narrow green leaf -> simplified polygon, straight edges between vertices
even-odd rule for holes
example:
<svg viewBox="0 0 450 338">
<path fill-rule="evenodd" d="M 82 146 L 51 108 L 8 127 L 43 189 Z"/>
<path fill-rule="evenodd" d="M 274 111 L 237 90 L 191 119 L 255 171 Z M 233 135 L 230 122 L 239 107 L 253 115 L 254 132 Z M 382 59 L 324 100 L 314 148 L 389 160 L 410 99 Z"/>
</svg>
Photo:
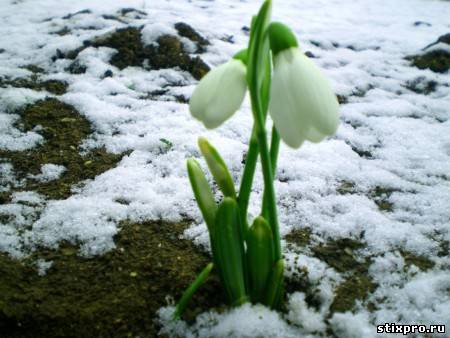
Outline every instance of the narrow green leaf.
<svg viewBox="0 0 450 338">
<path fill-rule="evenodd" d="M 210 233 L 214 233 L 213 229 L 215 222 L 215 216 L 217 209 L 217 205 L 215 201 L 214 196 L 212 192 L 208 182 L 198 162 L 194 159 L 189 159 L 187 162 L 187 168 L 188 174 L 192 188 L 195 197 L 200 210 L 207 225 Z"/>
<path fill-rule="evenodd" d="M 274 261 L 274 253 L 272 232 L 268 223 L 263 217 L 259 216 L 254 221 L 248 232 L 247 239 L 247 257 L 250 281 L 250 292 L 253 302 L 264 302 L 264 295 Z"/>
<path fill-rule="evenodd" d="M 283 283 L 284 263 L 282 259 L 279 259 L 275 264 L 272 269 L 271 275 L 269 279 L 265 293 L 265 299 L 264 304 L 272 308 L 277 307 L 279 302 L 283 296 Z"/>
<path fill-rule="evenodd" d="M 230 173 L 225 163 L 215 148 L 203 137 L 199 137 L 198 142 L 199 148 L 203 155 L 212 174 L 223 194 L 228 197 L 236 198 L 236 193 L 233 181 Z"/>
<path fill-rule="evenodd" d="M 194 294 L 198 289 L 205 281 L 209 275 L 214 266 L 214 263 L 209 263 L 201 272 L 190 286 L 186 289 L 178 303 L 172 318 L 177 319 L 184 313 L 188 303 Z"/>
<path fill-rule="evenodd" d="M 265 32 L 270 20 L 271 4 L 271 0 L 266 0 L 261 7 L 259 12 L 252 25 L 251 39 L 249 43 L 248 54 L 248 66 L 247 75 L 249 88 L 253 88 L 254 90 L 259 91 L 263 79 L 264 69 L 266 67 L 265 58 L 269 51 L 270 47 L 268 39 Z"/>
<path fill-rule="evenodd" d="M 218 208 L 208 182 L 198 162 L 194 159 L 189 159 L 187 162 L 187 169 L 193 192 L 200 210 L 207 225 L 208 229 L 213 260 L 216 266 L 217 271 L 220 277 L 220 268 L 216 261 L 217 257 L 216 241 L 214 239 L 215 229 L 215 221 L 216 213 Z"/>
<path fill-rule="evenodd" d="M 239 212 L 236 200 L 225 196 L 225 199 L 221 202 L 216 216 L 215 233 L 214 237 L 217 250 L 217 261 L 220 267 L 222 282 L 227 292 L 231 304 L 236 305 L 244 303 L 247 299 L 244 274 L 244 267 L 243 263 L 244 257 L 243 244 L 240 239 L 239 228 Z"/>
</svg>

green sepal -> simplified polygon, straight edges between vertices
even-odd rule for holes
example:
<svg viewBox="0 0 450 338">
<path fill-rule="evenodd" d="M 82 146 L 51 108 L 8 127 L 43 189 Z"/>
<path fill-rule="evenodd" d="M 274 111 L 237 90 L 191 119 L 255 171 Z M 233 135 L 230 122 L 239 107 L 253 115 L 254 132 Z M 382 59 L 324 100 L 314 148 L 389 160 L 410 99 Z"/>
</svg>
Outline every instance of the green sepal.
<svg viewBox="0 0 450 338">
<path fill-rule="evenodd" d="M 186 308 L 188 303 L 194 294 L 206 280 L 214 266 L 214 263 L 209 263 L 201 272 L 196 278 L 192 284 L 186 289 L 178 303 L 175 310 L 173 315 L 173 319 L 179 319 L 184 312 Z"/>
<path fill-rule="evenodd" d="M 247 301 L 248 298 L 246 292 L 244 272 L 244 256 L 243 245 L 239 231 L 239 212 L 236 200 L 226 196 L 219 206 L 216 217 L 215 232 L 215 246 L 217 250 L 217 261 L 220 266 L 221 276 L 222 282 L 232 305 L 239 305 Z"/>
<path fill-rule="evenodd" d="M 215 201 L 214 196 L 207 180 L 198 162 L 194 159 L 187 159 L 187 169 L 189 178 L 194 195 L 200 210 L 207 225 L 210 233 L 214 232 L 213 230 L 215 222 L 215 216 L 217 209 L 217 205 Z"/>
<path fill-rule="evenodd" d="M 268 28 L 268 33 L 270 42 L 270 46 L 273 53 L 275 55 L 284 50 L 294 47 L 298 47 L 298 43 L 296 38 L 294 34 L 290 28 L 284 24 L 279 22 L 272 22 Z"/>
<path fill-rule="evenodd" d="M 282 259 L 279 259 L 274 265 L 272 269 L 265 293 L 264 304 L 272 308 L 277 308 L 283 296 L 283 283 L 284 263 Z"/>
<path fill-rule="evenodd" d="M 247 65 L 248 57 L 247 49 L 242 49 L 234 55 L 233 58 L 234 59 L 242 61 L 245 65 Z"/>
<path fill-rule="evenodd" d="M 232 177 L 225 163 L 215 148 L 203 137 L 199 137 L 198 142 L 199 147 L 202 154 L 204 156 L 208 166 L 214 178 L 225 197 L 229 197 L 236 198 L 236 193 Z"/>
<path fill-rule="evenodd" d="M 264 300 L 264 295 L 271 272 L 274 261 L 274 257 L 273 238 L 271 229 L 268 223 L 263 217 L 259 216 L 254 221 L 248 232 L 246 241 L 247 245 L 247 259 L 249 272 L 250 286 L 250 294 L 253 302 L 258 302 L 262 303 Z"/>
</svg>

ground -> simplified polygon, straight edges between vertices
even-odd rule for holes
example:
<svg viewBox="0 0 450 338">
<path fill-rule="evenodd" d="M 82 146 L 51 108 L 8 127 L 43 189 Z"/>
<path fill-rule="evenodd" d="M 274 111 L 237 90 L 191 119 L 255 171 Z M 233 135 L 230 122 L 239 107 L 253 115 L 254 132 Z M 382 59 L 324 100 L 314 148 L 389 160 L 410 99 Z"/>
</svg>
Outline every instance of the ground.
<svg viewBox="0 0 450 338">
<path fill-rule="evenodd" d="M 5 0 L 0 15 L 0 298 L 0 337 L 185 337 L 387 337 L 394 335 L 376 335 L 376 324 L 395 323 L 450 326 L 450 207 L 450 133 L 449 32 L 450 2 L 437 0 L 359 1 L 274 1 L 273 17 L 293 27 L 303 51 L 327 73 L 340 103 L 341 123 L 336 135 L 319 144 L 306 143 L 297 151 L 282 145 L 275 181 L 286 265 L 286 302 L 279 312 L 248 304 L 233 310 L 226 306 L 217 276 L 211 276 L 194 299 L 181 321 L 171 321 L 174 301 L 210 260 L 207 230 L 194 201 L 185 170 L 186 158 L 201 157 L 195 143 L 198 136 L 206 136 L 220 150 L 238 185 L 252 122 L 248 101 L 226 124 L 210 132 L 189 115 L 187 103 L 197 81 L 212 68 L 225 61 L 246 45 L 251 17 L 260 3 L 229 0 L 201 2 L 124 0 L 106 4 L 102 1 L 57 2 L 53 1 Z M 262 195 L 262 177 L 257 174 L 249 212 L 256 216 Z"/>
</svg>

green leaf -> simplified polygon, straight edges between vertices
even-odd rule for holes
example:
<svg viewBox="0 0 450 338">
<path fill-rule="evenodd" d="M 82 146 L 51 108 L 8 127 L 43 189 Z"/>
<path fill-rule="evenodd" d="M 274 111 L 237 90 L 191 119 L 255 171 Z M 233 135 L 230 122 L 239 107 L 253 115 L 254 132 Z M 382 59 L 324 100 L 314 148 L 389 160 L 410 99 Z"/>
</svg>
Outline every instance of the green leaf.
<svg viewBox="0 0 450 338">
<path fill-rule="evenodd" d="M 214 196 L 212 192 L 208 182 L 198 162 L 194 159 L 189 159 L 187 162 L 187 168 L 188 174 L 192 188 L 195 197 L 200 210 L 207 225 L 210 233 L 214 233 L 213 229 L 215 222 L 215 216 L 217 209 L 217 205 L 215 201 Z"/>
<path fill-rule="evenodd" d="M 247 79 L 249 88 L 253 88 L 253 90 L 259 91 L 263 80 L 266 64 L 266 57 L 268 57 L 270 48 L 268 39 L 266 35 L 266 29 L 269 23 L 270 18 L 271 4 L 271 0 L 266 0 L 261 7 L 259 12 L 252 24 L 251 38 L 249 43 L 248 54 L 248 62 Z"/>
<path fill-rule="evenodd" d="M 274 261 L 274 253 L 272 232 L 268 223 L 263 217 L 259 216 L 254 221 L 248 232 L 246 241 L 247 245 L 247 257 L 250 282 L 250 292 L 253 302 L 264 302 L 264 295 Z"/>
<path fill-rule="evenodd" d="M 230 173 L 225 163 L 215 148 L 203 137 L 199 137 L 198 142 L 199 148 L 202 153 L 213 176 L 222 192 L 224 196 L 229 197 L 236 198 L 236 193 L 233 181 Z"/>
<path fill-rule="evenodd" d="M 214 237 L 215 231 L 215 221 L 216 213 L 218 208 L 208 182 L 198 162 L 194 159 L 189 159 L 187 162 L 187 169 L 193 192 L 200 210 L 207 225 L 210 239 L 211 249 L 213 257 L 213 261 L 216 265 L 216 269 L 219 275 L 221 274 L 219 265 L 218 265 L 216 260 L 217 255 Z"/>
<path fill-rule="evenodd" d="M 177 319 L 184 313 L 188 303 L 194 294 L 205 281 L 209 275 L 214 266 L 213 263 L 209 263 L 201 272 L 190 286 L 186 289 L 178 303 L 172 318 Z"/>
<path fill-rule="evenodd" d="M 239 305 L 247 301 L 244 272 L 244 257 L 243 244 L 240 238 L 239 227 L 239 212 L 236 200 L 225 196 L 225 199 L 220 203 L 216 218 L 214 241 L 217 252 L 217 261 L 220 267 L 222 281 L 232 305 Z"/>
<path fill-rule="evenodd" d="M 280 302 L 283 296 L 283 283 L 284 263 L 282 259 L 279 259 L 275 264 L 272 269 L 271 275 L 269 279 L 265 293 L 264 304 L 272 308 L 276 308 Z"/>
</svg>

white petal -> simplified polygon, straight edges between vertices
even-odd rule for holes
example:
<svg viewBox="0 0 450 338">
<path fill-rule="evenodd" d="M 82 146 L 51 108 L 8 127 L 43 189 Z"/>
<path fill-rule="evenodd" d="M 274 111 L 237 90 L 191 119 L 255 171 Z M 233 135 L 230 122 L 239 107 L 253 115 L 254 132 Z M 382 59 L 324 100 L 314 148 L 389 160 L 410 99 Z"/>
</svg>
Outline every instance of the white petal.
<svg viewBox="0 0 450 338">
<path fill-rule="evenodd" d="M 206 127 L 211 129 L 217 127 L 234 114 L 240 107 L 244 99 L 246 91 L 246 67 L 241 61 L 233 59 L 228 62 L 219 66 L 211 71 L 199 82 L 192 95 L 189 106 L 192 115 L 203 122 Z"/>
<path fill-rule="evenodd" d="M 314 142 L 320 142 L 325 136 L 335 134 L 339 121 L 337 100 L 327 80 L 318 67 L 297 48 L 291 48 L 279 53 L 275 58 L 275 64 L 271 90 L 270 113 L 283 141 L 291 147 L 298 148 L 305 139 Z"/>
<path fill-rule="evenodd" d="M 339 107 L 336 96 L 334 93 L 328 80 L 314 62 L 304 55 L 298 48 L 294 50 L 295 55 L 293 63 L 294 71 L 297 70 L 297 76 L 293 76 L 293 85 L 298 91 L 297 99 L 302 108 L 308 116 L 315 128 L 320 132 L 327 135 L 333 135 L 336 131 L 339 121 L 338 109 Z"/>
<path fill-rule="evenodd" d="M 291 89 L 291 85 L 288 77 L 290 69 L 285 65 L 276 66 L 272 79 L 271 94 L 269 109 L 270 113 L 276 127 L 283 141 L 288 145 L 294 148 L 298 148 L 302 144 L 306 137 L 305 132 L 307 129 L 301 115 L 297 114 L 298 111 L 296 105 L 295 93 Z"/>
</svg>

